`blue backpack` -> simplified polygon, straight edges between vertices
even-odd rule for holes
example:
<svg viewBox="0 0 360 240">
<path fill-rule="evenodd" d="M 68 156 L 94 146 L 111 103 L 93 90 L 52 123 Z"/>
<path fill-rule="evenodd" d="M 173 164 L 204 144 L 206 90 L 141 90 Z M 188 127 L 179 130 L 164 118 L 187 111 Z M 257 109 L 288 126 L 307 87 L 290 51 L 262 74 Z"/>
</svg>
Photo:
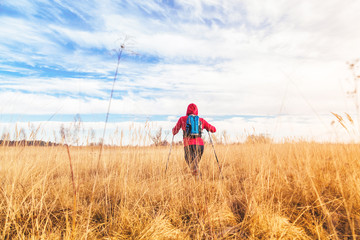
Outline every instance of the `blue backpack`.
<svg viewBox="0 0 360 240">
<path fill-rule="evenodd" d="M 202 126 L 201 121 L 200 121 L 198 116 L 194 115 L 189 115 L 187 118 L 186 125 L 186 129 L 185 136 L 187 137 L 194 138 L 201 137 Z"/>
</svg>

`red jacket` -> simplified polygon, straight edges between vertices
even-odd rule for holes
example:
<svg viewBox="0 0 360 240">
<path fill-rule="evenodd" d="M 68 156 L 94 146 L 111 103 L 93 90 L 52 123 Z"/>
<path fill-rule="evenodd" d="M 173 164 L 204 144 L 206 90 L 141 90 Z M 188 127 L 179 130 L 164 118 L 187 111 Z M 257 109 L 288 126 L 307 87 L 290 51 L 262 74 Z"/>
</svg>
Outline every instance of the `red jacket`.
<svg viewBox="0 0 360 240">
<path fill-rule="evenodd" d="M 186 123 L 188 115 L 192 114 L 197 115 L 198 115 L 198 109 L 196 105 L 192 103 L 190 103 L 187 109 L 186 116 L 184 116 L 180 117 L 175 127 L 172 129 L 173 135 L 176 135 L 179 131 L 181 128 L 183 131 L 183 133 L 186 129 Z M 193 145 L 204 145 L 204 143 L 201 137 L 196 138 L 184 137 L 183 136 L 184 146 Z M 210 124 L 202 118 L 198 118 L 202 123 L 202 130 L 205 129 L 211 132 L 216 132 L 216 128 Z"/>
</svg>

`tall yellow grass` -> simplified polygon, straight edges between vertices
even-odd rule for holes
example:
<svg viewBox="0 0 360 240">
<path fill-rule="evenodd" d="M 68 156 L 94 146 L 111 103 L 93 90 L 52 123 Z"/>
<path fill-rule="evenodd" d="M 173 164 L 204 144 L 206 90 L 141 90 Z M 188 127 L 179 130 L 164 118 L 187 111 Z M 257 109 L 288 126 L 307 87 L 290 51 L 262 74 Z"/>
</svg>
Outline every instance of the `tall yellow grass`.
<svg viewBox="0 0 360 240">
<path fill-rule="evenodd" d="M 217 165 L 210 145 L 205 146 L 205 152 L 201 162 L 202 180 L 197 180 L 191 176 L 183 158 L 183 147 L 174 146 L 171 154 L 168 171 L 164 174 L 168 151 L 168 147 L 105 147 L 102 156 L 106 169 L 97 169 L 99 147 L 70 147 L 77 196 L 76 207 L 74 207 L 74 193 L 66 148 L 60 146 L 44 147 L 0 146 L 0 235 L 1 239 L 210 239 L 357 239 L 360 235 L 360 145 L 330 144 L 299 142 L 294 143 L 272 144 L 268 143 L 258 144 L 215 145 L 223 171 L 224 179 L 220 179 Z"/>
</svg>

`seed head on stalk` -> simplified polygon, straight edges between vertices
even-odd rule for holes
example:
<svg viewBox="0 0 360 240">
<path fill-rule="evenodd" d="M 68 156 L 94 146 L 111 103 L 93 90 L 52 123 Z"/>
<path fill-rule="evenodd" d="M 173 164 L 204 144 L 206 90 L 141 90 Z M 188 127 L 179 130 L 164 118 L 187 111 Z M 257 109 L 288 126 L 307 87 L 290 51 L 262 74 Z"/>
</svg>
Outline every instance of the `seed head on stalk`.
<svg viewBox="0 0 360 240">
<path fill-rule="evenodd" d="M 123 40 L 118 49 L 113 49 L 117 56 L 117 63 L 116 70 L 114 76 L 113 83 L 110 96 L 107 112 L 105 122 L 102 139 L 100 149 L 97 167 L 97 171 L 98 170 L 100 169 L 100 165 L 103 148 L 106 130 L 109 115 L 114 89 L 117 78 L 119 66 L 123 51 L 128 51 L 133 54 L 137 54 L 130 50 L 128 46 L 131 46 L 131 42 L 130 39 L 132 39 L 128 36 L 125 36 Z M 106 169 L 106 164 L 104 160 L 103 165 L 104 169 Z"/>
<path fill-rule="evenodd" d="M 121 58 L 123 51 L 128 51 L 129 38 L 127 35 L 123 40 L 118 49 L 113 49 L 113 52 L 115 52 L 117 56 L 117 63 L 116 70 L 114 76 L 112 88 L 111 92 L 107 111 L 104 128 L 100 148 L 99 156 L 98 160 L 96 173 L 92 190 L 91 198 L 88 215 L 88 218 L 86 226 L 86 231 L 85 240 L 87 240 L 88 235 L 91 216 L 95 190 L 96 189 L 97 181 L 99 175 L 100 165 L 104 141 L 109 114 L 111 105 L 111 101 L 113 96 L 114 89 L 118 73 L 119 66 Z M 105 171 L 106 169 L 106 165 L 105 160 L 103 164 Z M 132 51 L 129 52 L 133 53 Z"/>
</svg>

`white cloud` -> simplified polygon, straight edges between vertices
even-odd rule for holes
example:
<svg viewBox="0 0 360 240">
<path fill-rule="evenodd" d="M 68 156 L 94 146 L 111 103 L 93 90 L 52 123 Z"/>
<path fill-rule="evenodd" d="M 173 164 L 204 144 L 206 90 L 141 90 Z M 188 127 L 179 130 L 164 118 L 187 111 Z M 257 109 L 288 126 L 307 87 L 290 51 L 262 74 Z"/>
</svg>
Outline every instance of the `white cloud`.
<svg viewBox="0 0 360 240">
<path fill-rule="evenodd" d="M 29 92 L 34 94 L 53 95 L 61 94 L 66 95 L 71 95 L 74 97 L 79 97 L 79 94 L 94 97 L 109 98 L 108 94 L 105 94 L 102 90 L 111 88 L 111 82 L 105 83 L 102 81 L 94 79 L 70 78 L 49 78 L 45 79 L 41 78 L 7 78 L 2 81 L 0 77 L 0 81 L 2 88 L 12 91 L 24 91 Z M 41 101 L 46 99 L 38 99 Z"/>
<path fill-rule="evenodd" d="M 314 116 L 336 112 L 354 112 L 354 106 L 351 99 L 346 98 L 346 91 L 351 90 L 351 85 L 346 80 L 349 74 L 345 62 L 360 57 L 360 33 L 355 25 L 360 19 L 358 12 L 360 2 L 352 0 L 345 2 L 337 0 L 323 1 L 277 1 L 273 0 L 259 1 L 246 0 L 232 1 L 197 0 L 193 1 L 175 1 L 175 8 L 152 1 L 133 1 L 126 3 L 119 1 L 82 2 L 58 1 L 54 3 L 41 2 L 54 17 L 54 21 L 44 21 L 34 16 L 44 10 L 39 8 L 41 4 L 28 1 L 4 1 L 5 5 L 24 11 L 25 18 L 0 16 L 0 51 L 4 54 L 0 59 L 0 70 L 27 73 L 28 77 L 0 77 L 1 88 L 0 101 L 8 103 L 0 107 L 0 113 L 51 114 L 62 108 L 61 113 L 104 113 L 108 107 L 107 94 L 111 87 L 110 81 L 104 83 L 103 79 L 111 80 L 115 67 L 115 57 L 105 54 L 119 45 L 118 38 L 127 35 L 133 36 L 132 50 L 140 54 L 137 60 L 133 57 L 123 58 L 118 81 L 115 87 L 117 91 L 112 106 L 111 113 L 182 115 L 188 103 L 197 102 L 203 114 L 224 115 L 258 115 L 267 116 L 281 114 Z M 87 73 L 87 77 L 77 79 L 70 77 L 42 77 L 32 69 L 10 65 L 10 61 L 26 63 L 24 65 L 55 67 L 59 70 Z M 65 9 L 78 17 L 89 27 L 70 26 L 59 8 Z M 156 58 L 155 62 L 138 61 L 149 56 Z M 73 50 L 66 49 L 67 42 L 75 45 Z M 82 99 L 75 98 L 78 93 L 86 93 Z M 65 93 L 63 97 L 55 97 L 54 93 Z M 94 53 L 91 49 L 100 49 L 101 53 Z M 282 118 L 292 123 L 293 119 Z M 26 94 L 19 91 L 31 92 Z"/>
</svg>

